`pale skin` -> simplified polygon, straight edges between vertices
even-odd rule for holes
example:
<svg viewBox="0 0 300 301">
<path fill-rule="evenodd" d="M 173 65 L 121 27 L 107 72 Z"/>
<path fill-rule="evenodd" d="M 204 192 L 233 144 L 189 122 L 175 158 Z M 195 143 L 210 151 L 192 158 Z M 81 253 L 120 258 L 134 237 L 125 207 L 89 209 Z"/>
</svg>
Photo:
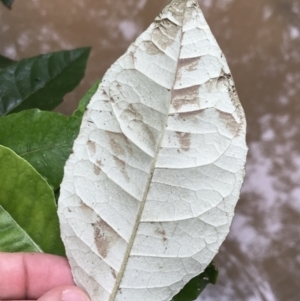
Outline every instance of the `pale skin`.
<svg viewBox="0 0 300 301">
<path fill-rule="evenodd" d="M 68 262 L 66 258 L 53 255 L 37 253 L 0 253 L 0 301 L 5 300 L 27 300 L 50 301 L 90 301 L 88 295 L 74 284 Z"/>
</svg>

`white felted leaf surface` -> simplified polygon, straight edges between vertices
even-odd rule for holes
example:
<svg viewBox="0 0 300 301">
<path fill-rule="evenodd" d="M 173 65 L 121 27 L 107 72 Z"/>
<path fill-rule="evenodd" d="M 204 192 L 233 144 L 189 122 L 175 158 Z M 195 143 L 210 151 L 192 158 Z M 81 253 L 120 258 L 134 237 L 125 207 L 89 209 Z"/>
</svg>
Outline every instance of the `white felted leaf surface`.
<svg viewBox="0 0 300 301">
<path fill-rule="evenodd" d="M 76 283 L 88 292 L 93 301 L 169 301 L 192 278 L 202 272 L 211 261 L 228 233 L 243 179 L 247 148 L 245 142 L 245 119 L 226 60 L 206 22 L 196 0 L 173 0 L 148 28 L 110 68 L 92 99 L 84 116 L 79 136 L 75 142 L 72 154 L 66 164 L 59 202 L 59 214 L 62 236 Z"/>
</svg>

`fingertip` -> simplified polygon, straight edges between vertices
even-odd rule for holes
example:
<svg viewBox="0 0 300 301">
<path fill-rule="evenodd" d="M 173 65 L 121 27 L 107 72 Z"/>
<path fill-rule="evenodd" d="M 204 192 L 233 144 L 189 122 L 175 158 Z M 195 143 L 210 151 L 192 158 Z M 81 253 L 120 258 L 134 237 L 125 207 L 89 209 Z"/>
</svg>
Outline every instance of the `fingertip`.
<svg viewBox="0 0 300 301">
<path fill-rule="evenodd" d="M 62 287 L 57 287 L 51 290 L 39 298 L 37 301 L 90 301 L 90 299 L 86 293 L 81 289 L 75 286 L 60 286 Z"/>
<path fill-rule="evenodd" d="M 63 290 L 61 296 L 62 301 L 90 301 L 90 299 L 85 292 L 84 292 L 76 287 L 72 288 L 68 288 Z"/>
</svg>

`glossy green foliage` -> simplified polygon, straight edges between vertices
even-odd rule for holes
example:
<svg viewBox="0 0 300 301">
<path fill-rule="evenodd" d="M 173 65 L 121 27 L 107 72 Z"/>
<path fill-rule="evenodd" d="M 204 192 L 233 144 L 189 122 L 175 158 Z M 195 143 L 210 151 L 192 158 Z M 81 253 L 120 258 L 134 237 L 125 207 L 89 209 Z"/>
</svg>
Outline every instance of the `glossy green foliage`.
<svg viewBox="0 0 300 301">
<path fill-rule="evenodd" d="M 53 254 L 64 255 L 64 248 L 60 238 L 59 226 L 54 195 L 53 191 L 46 181 L 31 165 L 7 147 L 0 146 L 0 181 L 1 185 L 0 194 L 0 211 L 1 219 L 0 251 L 14 251 L 37 250 Z"/>
<path fill-rule="evenodd" d="M 6 68 L 7 67 L 13 64 L 14 63 L 16 62 L 4 56 L 0 55 L 0 69 Z"/>
<path fill-rule="evenodd" d="M 204 272 L 194 278 L 188 283 L 185 286 L 172 300 L 173 301 L 192 301 L 197 299 L 197 298 L 209 283 L 214 284 L 216 283 L 218 275 L 218 270 L 215 266 L 213 262 L 205 269 L 205 271 Z"/>
<path fill-rule="evenodd" d="M 90 102 L 91 98 L 95 93 L 101 81 L 97 81 L 97 82 L 93 84 L 93 85 L 83 97 L 80 101 L 78 107 L 74 113 L 73 112 L 73 116 L 75 116 L 81 118 L 82 118 L 83 115 L 89 102 Z"/>
<path fill-rule="evenodd" d="M 53 109 L 63 100 L 63 96 L 77 86 L 84 74 L 86 64 L 90 49 L 83 48 L 70 51 L 62 51 L 23 60 L 17 63 L 0 55 L 0 69 L 4 68 L 0 73 L 0 116 L 15 112 L 23 111 L 0 118 L 0 161 L 0 251 L 14 252 L 23 251 L 33 251 L 64 255 L 64 247 L 60 238 L 55 195 L 52 187 L 58 191 L 59 186 L 63 173 L 63 167 L 72 149 L 73 142 L 77 135 L 81 121 L 80 116 L 65 116 L 57 113 L 41 111 L 37 109 L 22 111 L 23 110 L 37 107 L 47 110 Z M 85 108 L 81 103 L 81 108 L 84 112 Z"/>
<path fill-rule="evenodd" d="M 71 116 L 65 116 L 58 113 L 41 111 L 36 109 L 13 114 L 0 118 L 0 144 L 10 148 L 20 156 L 29 162 L 42 176 L 46 178 L 49 184 L 55 189 L 59 188 L 63 175 L 63 168 L 67 159 L 71 152 L 74 139 L 77 137 L 81 121 L 79 118 Z"/>
<path fill-rule="evenodd" d="M 12 3 L 13 5 L 14 0 L 1 0 L 1 1 L 7 8 L 11 9 L 12 7 Z"/>
<path fill-rule="evenodd" d="M 32 108 L 38 108 L 44 110 L 52 110 L 63 101 L 63 97 L 77 86 L 84 75 L 87 60 L 90 52 L 90 48 L 81 48 L 68 51 L 61 51 L 38 56 L 22 60 L 0 71 L 0 81 L 1 85 L 0 94 L 0 116 Z"/>
<path fill-rule="evenodd" d="M 42 251 L 35 241 L 32 240 L 28 233 L 25 232 L 20 226 L 16 220 L 0 205 L 0 251 L 13 252 L 42 252 Z"/>
</svg>

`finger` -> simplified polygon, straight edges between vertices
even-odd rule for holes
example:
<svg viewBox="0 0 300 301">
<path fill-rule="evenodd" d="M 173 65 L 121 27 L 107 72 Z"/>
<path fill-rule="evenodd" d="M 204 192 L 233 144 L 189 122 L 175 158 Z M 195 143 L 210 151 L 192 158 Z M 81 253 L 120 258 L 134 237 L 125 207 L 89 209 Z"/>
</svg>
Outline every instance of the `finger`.
<svg viewBox="0 0 300 301">
<path fill-rule="evenodd" d="M 6 299 L 10 300 L 15 299 L 37 299 L 55 287 L 63 285 L 74 285 L 69 265 L 67 259 L 62 257 L 48 254 L 38 253 L 0 253 L 0 299 Z"/>
<path fill-rule="evenodd" d="M 90 300 L 87 294 L 76 286 L 60 286 L 62 287 L 57 287 L 48 292 L 38 299 L 38 301 L 90 301 Z"/>
<path fill-rule="evenodd" d="M 46 293 L 37 300 L 35 301 L 85 301 L 90 301 L 90 299 L 86 293 L 82 290 L 75 286 L 62 286 L 54 288 Z M 30 301 L 28 300 L 8 300 L 11 301 Z M 7 301 L 7 300 L 0 300 L 1 301 Z M 36 300 L 31 300 L 32 301 Z"/>
</svg>

